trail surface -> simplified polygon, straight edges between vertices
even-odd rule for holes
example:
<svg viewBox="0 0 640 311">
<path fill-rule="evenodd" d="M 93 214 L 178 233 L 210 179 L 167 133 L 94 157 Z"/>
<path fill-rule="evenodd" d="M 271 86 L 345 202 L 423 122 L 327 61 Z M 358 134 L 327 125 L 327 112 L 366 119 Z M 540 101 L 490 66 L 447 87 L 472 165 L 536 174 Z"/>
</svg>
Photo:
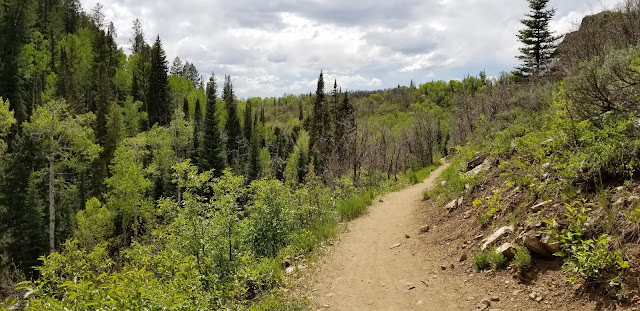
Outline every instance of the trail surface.
<svg viewBox="0 0 640 311">
<path fill-rule="evenodd" d="M 627 307 L 622 307 L 583 297 L 577 300 L 573 291 L 568 289 L 558 261 L 548 262 L 537 259 L 536 275 L 533 280 L 524 284 L 514 277 L 514 271 L 504 270 L 479 272 L 472 265 L 473 252 L 482 244 L 482 237 L 490 235 L 496 228 L 507 224 L 496 223 L 480 232 L 471 202 L 466 202 L 450 213 L 436 203 L 423 200 L 423 191 L 434 187 L 436 179 L 447 166 L 443 165 L 432 173 L 423 183 L 381 197 L 379 202 L 372 205 L 368 214 L 349 223 L 347 232 L 313 265 L 313 269 L 299 280 L 304 296 L 309 297 L 318 310 L 494 310 L 631 310 Z M 420 234 L 420 227 L 430 225 L 430 231 Z"/>
<path fill-rule="evenodd" d="M 450 282 L 442 282 L 438 279 L 438 286 L 433 282 L 435 271 L 428 261 L 440 257 L 437 253 L 426 254 L 430 258 L 425 258 L 425 249 L 423 241 L 419 237 L 421 227 L 427 225 L 421 212 L 422 201 L 422 192 L 435 186 L 435 179 L 446 168 L 446 164 L 431 173 L 428 179 L 422 183 L 385 196 L 370 208 L 369 214 L 350 223 L 348 232 L 343 235 L 338 243 L 321 263 L 320 271 L 315 280 L 313 298 L 319 305 L 335 310 L 460 310 L 460 291 Z"/>
</svg>

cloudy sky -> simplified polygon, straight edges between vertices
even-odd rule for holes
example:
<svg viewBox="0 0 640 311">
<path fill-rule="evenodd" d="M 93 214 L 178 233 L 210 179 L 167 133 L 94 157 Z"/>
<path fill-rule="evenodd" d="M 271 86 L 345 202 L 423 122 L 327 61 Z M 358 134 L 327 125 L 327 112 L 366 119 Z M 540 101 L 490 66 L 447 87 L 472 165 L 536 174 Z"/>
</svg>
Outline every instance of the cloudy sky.
<svg viewBox="0 0 640 311">
<path fill-rule="evenodd" d="M 139 17 L 149 42 L 159 34 L 171 62 L 175 56 L 193 63 L 203 75 L 213 72 L 218 76 L 231 74 L 237 95 L 243 97 L 307 93 L 315 90 L 315 83 L 320 69 L 329 80 L 337 79 L 340 86 L 352 90 L 371 90 L 406 85 L 412 80 L 421 83 L 428 81 L 456 79 L 485 70 L 489 76 L 496 76 L 503 71 L 509 71 L 518 64 L 514 57 L 518 54 L 517 30 L 521 28 L 519 21 L 528 11 L 528 3 L 524 0 L 233 0 L 81 0 L 84 9 L 89 12 L 99 1 L 103 6 L 107 20 L 113 21 L 118 33 L 118 43 L 129 54 L 132 21 Z M 552 27 L 559 35 L 575 28 L 583 16 L 615 6 L 620 0 L 551 0 L 549 5 L 558 9 Z"/>
</svg>

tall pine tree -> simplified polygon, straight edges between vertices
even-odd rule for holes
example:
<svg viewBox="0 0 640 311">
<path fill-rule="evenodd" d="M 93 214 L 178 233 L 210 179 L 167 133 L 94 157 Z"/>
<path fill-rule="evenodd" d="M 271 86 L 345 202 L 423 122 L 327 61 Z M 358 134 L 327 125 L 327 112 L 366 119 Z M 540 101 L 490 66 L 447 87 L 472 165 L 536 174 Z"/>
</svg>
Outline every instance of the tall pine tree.
<svg viewBox="0 0 640 311">
<path fill-rule="evenodd" d="M 227 154 L 227 159 L 230 166 L 235 167 L 239 166 L 239 154 L 240 144 L 242 137 L 242 130 L 238 115 L 233 88 L 230 76 L 226 76 L 223 91 L 223 99 L 225 103 L 227 112 L 227 118 L 225 127 Z"/>
<path fill-rule="evenodd" d="M 183 101 L 183 112 L 185 116 L 185 121 L 189 122 L 190 121 L 190 117 L 189 104 L 188 98 L 185 97 Z"/>
<path fill-rule="evenodd" d="M 557 46 L 557 42 L 559 38 L 552 33 L 549 28 L 549 24 L 555 13 L 555 9 L 546 9 L 549 0 L 527 0 L 529 3 L 530 13 L 526 15 L 527 18 L 520 21 L 526 27 L 518 32 L 517 38 L 523 43 L 524 47 L 519 49 L 522 54 L 517 58 L 522 61 L 522 65 L 518 68 L 521 73 L 526 76 L 531 75 L 538 75 L 545 72 L 554 56 Z"/>
<path fill-rule="evenodd" d="M 251 137 L 253 133 L 254 124 L 253 123 L 252 117 L 253 115 L 252 110 L 252 106 L 250 101 L 247 101 L 244 114 L 244 131 L 243 129 L 245 139 L 249 144 L 251 141 Z"/>
<path fill-rule="evenodd" d="M 226 166 L 226 160 L 224 156 L 224 143 L 221 134 L 219 124 L 219 120 L 216 114 L 217 106 L 217 85 L 215 76 L 212 74 L 206 87 L 207 103 L 205 115 L 202 143 L 202 147 L 199 152 L 200 152 L 198 163 L 199 168 L 203 171 L 214 170 L 214 176 L 221 176 Z"/>
<path fill-rule="evenodd" d="M 159 37 L 158 36 L 151 50 L 151 63 L 149 81 L 148 101 L 147 106 L 150 125 L 157 123 L 161 126 L 165 126 L 168 125 L 171 118 L 170 113 L 169 88 L 167 72 L 168 72 L 168 63 L 166 59 L 166 55 Z"/>
<path fill-rule="evenodd" d="M 145 107 L 144 111 L 148 112 L 148 99 L 149 83 L 151 60 L 151 47 L 146 43 L 143 30 L 140 22 L 137 18 L 133 27 L 133 36 L 131 40 L 132 47 L 131 48 L 132 54 L 130 60 L 133 64 L 132 83 L 132 94 L 134 101 L 141 101 Z"/>
<path fill-rule="evenodd" d="M 193 139 L 191 156 L 192 162 L 195 166 L 199 166 L 200 149 L 202 137 L 202 115 L 201 104 L 199 99 L 197 98 L 194 110 L 194 120 L 193 127 L 194 131 L 193 135 Z"/>
<path fill-rule="evenodd" d="M 310 127 L 310 143 L 309 145 L 310 153 L 314 160 L 314 166 L 318 175 L 322 175 L 325 154 L 323 154 L 326 150 L 326 124 L 328 121 L 328 111 L 326 103 L 326 96 L 324 92 L 324 81 L 323 72 L 321 72 L 317 83 L 316 95 L 314 99 Z"/>
</svg>

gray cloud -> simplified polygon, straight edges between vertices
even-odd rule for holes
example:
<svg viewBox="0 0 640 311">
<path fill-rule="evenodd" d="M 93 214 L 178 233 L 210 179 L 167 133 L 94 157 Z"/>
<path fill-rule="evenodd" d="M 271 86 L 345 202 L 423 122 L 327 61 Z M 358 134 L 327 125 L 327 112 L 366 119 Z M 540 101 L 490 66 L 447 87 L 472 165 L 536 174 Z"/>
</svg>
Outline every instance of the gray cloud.
<svg viewBox="0 0 640 311">
<path fill-rule="evenodd" d="M 232 1 L 218 0 L 99 0 L 104 6 L 106 18 L 113 21 L 118 31 L 118 43 L 127 53 L 133 20 L 139 18 L 150 42 L 160 35 L 170 60 L 179 55 L 184 60 L 194 63 L 202 74 L 232 75 L 237 94 L 242 97 L 257 96 L 277 96 L 286 93 L 303 93 L 314 91 L 317 74 L 323 69 L 328 79 L 336 79 L 344 89 L 377 89 L 408 84 L 411 79 L 419 83 L 436 79 L 455 79 L 484 70 L 490 75 L 497 75 L 502 71 L 508 71 L 517 65 L 518 42 L 515 35 L 521 26 L 519 21 L 528 10 L 526 0 L 341 0 L 236 0 Z M 559 32 L 567 31 L 586 14 L 596 12 L 605 7 L 611 7 L 620 0 L 563 1 L 551 0 L 549 5 L 558 9 L 552 28 Z M 90 10 L 98 0 L 81 0 L 86 11 Z"/>
</svg>

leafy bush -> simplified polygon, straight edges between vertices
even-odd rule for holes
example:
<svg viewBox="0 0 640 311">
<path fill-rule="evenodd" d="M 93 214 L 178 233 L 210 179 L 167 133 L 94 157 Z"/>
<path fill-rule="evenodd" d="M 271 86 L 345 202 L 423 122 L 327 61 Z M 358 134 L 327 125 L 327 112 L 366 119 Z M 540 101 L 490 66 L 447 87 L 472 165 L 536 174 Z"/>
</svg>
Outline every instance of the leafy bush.
<svg viewBox="0 0 640 311">
<path fill-rule="evenodd" d="M 602 235 L 595 239 L 587 239 L 586 235 L 589 229 L 587 221 L 589 216 L 590 208 L 593 204 L 587 203 L 585 199 L 566 204 L 567 213 L 564 213 L 568 220 L 568 227 L 558 231 L 556 230 L 557 224 L 555 220 L 547 221 L 552 227 L 550 233 L 562 244 L 562 251 L 557 255 L 568 256 L 563 266 L 563 270 L 569 273 L 568 279 L 571 283 L 578 284 L 595 284 L 605 282 L 607 278 L 615 275 L 629 268 L 629 262 L 623 260 L 622 256 L 618 250 L 611 250 L 609 243 L 609 239 L 606 235 Z"/>
<path fill-rule="evenodd" d="M 91 198 L 86 204 L 86 209 L 82 210 L 77 213 L 77 228 L 75 232 L 76 238 L 83 247 L 92 248 L 99 243 L 108 239 L 112 234 L 114 230 L 113 216 L 111 212 L 100 203 L 96 198 Z"/>
<path fill-rule="evenodd" d="M 586 119 L 594 119 L 609 111 L 613 111 L 617 113 L 623 113 L 636 110 L 640 93 L 640 89 L 637 85 L 640 80 L 640 74 L 638 70 L 640 63 L 640 47 L 630 47 L 619 50 L 614 50 L 604 57 L 596 57 L 582 64 L 579 73 L 566 79 L 567 94 L 574 103 L 571 107 L 574 113 Z"/>
<path fill-rule="evenodd" d="M 287 238 L 292 229 L 291 216 L 287 211 L 290 206 L 293 206 L 292 196 L 289 190 L 282 182 L 275 180 L 264 180 L 251 183 L 250 190 L 254 195 L 254 201 L 250 209 L 251 214 L 248 226 L 248 238 L 252 246 L 253 252 L 259 257 L 273 257 L 279 252 L 281 248 L 287 244 Z"/>
</svg>

